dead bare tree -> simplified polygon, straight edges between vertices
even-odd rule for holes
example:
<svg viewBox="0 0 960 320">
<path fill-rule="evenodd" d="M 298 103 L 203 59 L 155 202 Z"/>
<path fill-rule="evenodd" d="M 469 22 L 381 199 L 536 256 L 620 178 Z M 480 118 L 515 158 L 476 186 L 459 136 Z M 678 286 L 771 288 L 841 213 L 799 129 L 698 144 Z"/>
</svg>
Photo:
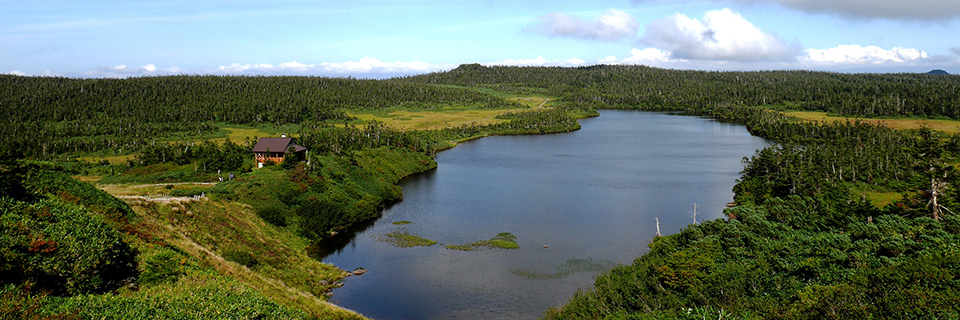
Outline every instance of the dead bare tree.
<svg viewBox="0 0 960 320">
<path fill-rule="evenodd" d="M 655 217 L 656 225 L 657 230 L 656 237 L 660 237 L 661 236 L 660 229 L 659 218 L 657 217 Z"/>
<path fill-rule="evenodd" d="M 693 224 L 698 224 L 697 217 L 697 210 L 698 206 L 695 202 L 694 204 L 694 208 L 692 212 L 690 211 L 688 211 L 688 213 L 692 213 L 693 217 Z"/>
<path fill-rule="evenodd" d="M 938 198 L 948 187 L 948 183 L 943 180 L 947 178 L 947 174 L 945 171 L 942 178 L 938 180 L 937 168 L 931 165 L 931 183 L 929 201 L 928 199 L 927 207 L 932 209 L 931 217 L 936 221 L 939 221 L 943 215 L 941 209 L 951 213 L 953 212 L 938 202 Z"/>
</svg>

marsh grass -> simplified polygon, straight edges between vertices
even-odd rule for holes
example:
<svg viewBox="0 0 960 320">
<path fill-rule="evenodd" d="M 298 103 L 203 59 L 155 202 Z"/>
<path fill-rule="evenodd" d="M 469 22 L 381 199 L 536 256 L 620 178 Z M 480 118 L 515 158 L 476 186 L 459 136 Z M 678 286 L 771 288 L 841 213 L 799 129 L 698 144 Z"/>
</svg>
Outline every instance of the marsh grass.
<svg viewBox="0 0 960 320">
<path fill-rule="evenodd" d="M 406 230 L 400 230 L 400 231 L 379 235 L 375 240 L 388 243 L 389 244 L 399 248 L 406 248 L 435 245 L 438 241 L 426 239 L 416 235 L 411 234 Z"/>
<path fill-rule="evenodd" d="M 404 130 L 432 130 L 471 124 L 483 125 L 501 123 L 507 121 L 496 117 L 506 112 L 526 110 L 524 109 L 486 109 L 463 107 L 446 107 L 432 110 L 413 110 L 394 108 L 381 111 L 351 111 L 350 115 L 356 117 L 361 120 L 381 122 L 393 128 Z"/>
<path fill-rule="evenodd" d="M 190 135 L 189 140 L 199 143 L 203 140 L 210 140 L 218 144 L 222 143 L 228 138 L 232 141 L 238 143 L 242 142 L 248 139 L 252 140 L 263 137 L 278 137 L 284 133 L 290 136 L 299 131 L 301 125 L 295 124 L 287 124 L 281 125 L 265 124 L 256 126 L 220 123 L 218 123 L 219 130 L 203 135 Z M 165 139 L 162 141 L 182 141 L 183 137 L 174 136 L 169 139 Z"/>
<path fill-rule="evenodd" d="M 516 242 L 516 236 L 510 233 L 500 233 L 495 237 L 488 240 L 482 240 L 467 244 L 457 245 L 446 245 L 445 248 L 453 250 L 468 251 L 478 251 L 484 249 L 492 249 L 496 248 L 505 249 L 518 249 L 519 245 Z"/>
<path fill-rule="evenodd" d="M 865 195 L 867 199 L 869 199 L 872 204 L 878 208 L 883 208 L 888 205 L 893 203 L 895 201 L 903 199 L 904 195 L 912 196 L 916 194 L 916 192 L 866 192 Z"/>
<path fill-rule="evenodd" d="M 784 114 L 797 118 L 804 121 L 820 122 L 852 121 L 856 120 L 872 124 L 880 124 L 895 129 L 918 129 L 925 126 L 935 130 L 950 133 L 956 133 L 960 132 L 960 121 L 956 120 L 934 119 L 906 118 L 891 118 L 887 119 L 869 118 L 856 118 L 841 116 L 831 115 L 825 112 L 801 111 L 785 111 Z"/>
<path fill-rule="evenodd" d="M 582 259 L 571 259 L 556 267 L 556 271 L 552 273 L 545 272 L 514 269 L 510 271 L 513 274 L 521 276 L 530 279 L 558 279 L 579 273 L 594 272 L 604 272 L 616 266 L 616 263 L 606 260 Z"/>
<path fill-rule="evenodd" d="M 497 96 L 516 103 L 514 107 L 504 108 L 487 108 L 477 105 L 446 105 L 428 109 L 404 107 L 400 106 L 379 110 L 350 110 L 348 114 L 363 122 L 380 122 L 397 129 L 408 130 L 432 130 L 465 125 L 485 125 L 502 123 L 507 121 L 497 117 L 505 113 L 518 112 L 533 109 L 542 109 L 555 99 L 538 95 L 527 95 L 503 94 L 489 88 L 470 88 L 470 89 Z M 523 108 L 515 108 L 520 105 Z"/>
</svg>

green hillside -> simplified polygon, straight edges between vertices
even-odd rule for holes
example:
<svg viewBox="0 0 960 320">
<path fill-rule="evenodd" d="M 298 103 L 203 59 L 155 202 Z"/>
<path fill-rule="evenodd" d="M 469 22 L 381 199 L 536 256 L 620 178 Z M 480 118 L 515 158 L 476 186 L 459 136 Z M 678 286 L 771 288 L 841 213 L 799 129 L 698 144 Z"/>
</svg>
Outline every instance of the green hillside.
<svg viewBox="0 0 960 320">
<path fill-rule="evenodd" d="M 0 76 L 0 144 L 4 151 L 0 169 L 2 318 L 36 314 L 38 318 L 56 317 L 177 318 L 360 318 L 325 301 L 325 296 L 347 273 L 308 257 L 309 245 L 377 216 L 383 207 L 402 198 L 400 178 L 435 168 L 434 153 L 464 140 L 496 134 L 536 134 L 577 130 L 576 118 L 596 115 L 603 108 L 685 112 L 745 124 L 752 134 L 777 142 L 744 160 L 744 170 L 734 189 L 736 206 L 725 211 L 727 218 L 690 225 L 678 234 L 652 239 L 649 252 L 598 277 L 594 288 L 576 294 L 567 304 L 544 312 L 547 319 L 655 319 L 958 318 L 960 250 L 956 164 L 960 163 L 960 135 L 923 127 L 899 130 L 881 120 L 960 120 L 960 76 L 918 74 L 842 74 L 804 71 L 720 72 L 669 70 L 637 66 L 599 66 L 572 68 L 465 65 L 448 72 L 386 80 L 333 79 L 306 77 L 227 77 L 187 76 L 120 79 L 73 79 Z M 253 170 L 252 140 L 231 141 L 226 127 L 254 132 L 287 132 L 311 152 L 307 159 Z M 458 113 L 456 126 L 414 130 L 389 117 L 439 117 L 436 112 Z M 788 115 L 818 112 L 842 121 L 813 121 Z M 218 181 L 231 173 L 237 178 Z"/>
</svg>

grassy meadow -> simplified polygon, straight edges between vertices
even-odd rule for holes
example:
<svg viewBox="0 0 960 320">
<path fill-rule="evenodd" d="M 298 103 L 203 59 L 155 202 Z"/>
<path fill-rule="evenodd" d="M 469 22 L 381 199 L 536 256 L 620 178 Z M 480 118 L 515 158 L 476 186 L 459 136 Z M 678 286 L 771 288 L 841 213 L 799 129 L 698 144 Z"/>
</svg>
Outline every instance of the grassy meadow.
<svg viewBox="0 0 960 320">
<path fill-rule="evenodd" d="M 804 121 L 819 122 L 831 122 L 860 121 L 876 125 L 881 125 L 896 129 L 918 129 L 925 127 L 942 132 L 954 134 L 960 132 L 960 120 L 946 119 L 895 118 L 872 118 L 850 117 L 829 114 L 825 112 L 807 111 L 784 111 L 784 114 Z"/>
</svg>

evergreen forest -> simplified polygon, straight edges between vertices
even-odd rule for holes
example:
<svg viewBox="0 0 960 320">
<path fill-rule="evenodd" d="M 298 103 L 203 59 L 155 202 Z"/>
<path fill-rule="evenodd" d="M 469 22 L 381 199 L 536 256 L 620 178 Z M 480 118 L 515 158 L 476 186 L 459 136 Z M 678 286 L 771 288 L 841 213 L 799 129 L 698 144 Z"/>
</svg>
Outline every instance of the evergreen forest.
<svg viewBox="0 0 960 320">
<path fill-rule="evenodd" d="M 742 174 L 734 188 L 735 202 L 724 218 L 690 225 L 679 233 L 651 239 L 647 253 L 598 277 L 593 289 L 577 292 L 566 304 L 544 311 L 543 319 L 960 319 L 960 187 L 956 168 L 960 161 L 960 133 L 921 125 L 903 130 L 882 121 L 960 120 L 960 76 L 921 74 L 849 74 L 803 71 L 718 72 L 603 65 L 576 68 L 484 66 L 472 64 L 444 72 L 383 80 L 296 77 L 175 76 L 120 79 L 80 79 L 0 75 L 0 318 L 253 318 L 354 319 L 363 317 L 325 302 L 328 292 L 350 273 L 310 258 L 311 243 L 333 240 L 333 236 L 379 216 L 384 207 L 404 197 L 397 184 L 401 178 L 436 168 L 435 153 L 462 141 L 491 135 L 552 133 L 578 130 L 577 118 L 595 116 L 600 109 L 671 111 L 745 124 L 752 134 L 775 141 L 774 145 L 744 158 Z M 233 139 L 225 133 L 241 127 L 261 137 L 288 132 L 310 152 L 306 162 L 287 161 L 255 170 L 251 151 L 255 136 Z M 497 113 L 494 119 L 431 129 L 407 129 L 357 115 L 393 112 L 460 112 L 465 110 Z M 841 121 L 810 121 L 791 116 L 792 112 L 822 112 Z M 533 96 L 542 104 L 523 104 Z"/>
</svg>

